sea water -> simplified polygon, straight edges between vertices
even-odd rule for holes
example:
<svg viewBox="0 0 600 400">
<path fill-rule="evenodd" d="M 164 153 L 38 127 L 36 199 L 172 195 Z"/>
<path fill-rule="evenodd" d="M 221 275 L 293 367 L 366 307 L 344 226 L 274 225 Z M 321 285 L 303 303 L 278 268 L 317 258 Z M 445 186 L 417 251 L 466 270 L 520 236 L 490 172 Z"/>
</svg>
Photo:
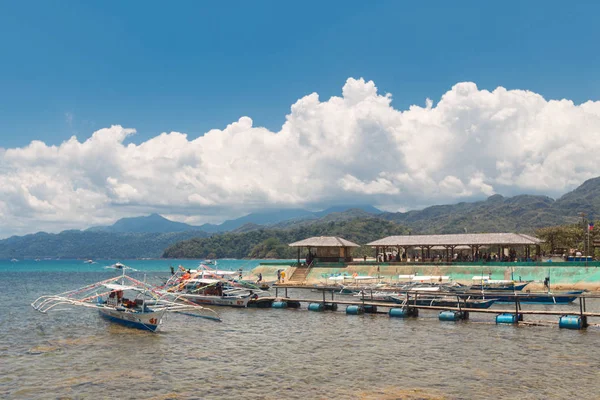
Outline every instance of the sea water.
<svg viewBox="0 0 600 400">
<path fill-rule="evenodd" d="M 495 325 L 493 315 L 472 314 L 470 321 L 439 322 L 436 312 L 420 312 L 419 318 L 403 319 L 389 318 L 383 315 L 346 315 L 342 306 L 338 312 L 311 312 L 305 309 L 256 309 L 215 308 L 224 321 L 216 322 L 174 314 L 169 316 L 156 334 L 108 323 L 93 310 L 79 308 L 47 314 L 38 313 L 29 306 L 41 294 L 54 294 L 119 275 L 121 271 L 104 267 L 119 261 L 137 270 L 135 278 L 158 279 L 170 276 L 169 265 L 195 268 L 199 262 L 192 260 L 108 260 L 86 265 L 82 260 L 43 260 L 39 261 L 0 262 L 0 398 L 31 399 L 71 398 L 76 399 L 219 399 L 224 398 L 271 399 L 598 399 L 600 388 L 600 362 L 595 350 L 600 346 L 600 329 L 597 325 L 581 331 L 558 329 L 556 322 L 550 326 Z M 249 271 L 258 261 L 219 260 L 218 268 Z M 318 293 L 296 290 L 289 294 L 320 297 Z M 598 304 L 588 300 L 588 311 L 599 311 Z M 578 312 L 578 305 L 561 306 L 567 312 Z M 548 321 L 558 322 L 558 317 L 546 317 Z M 526 321 L 537 318 L 525 315 Z"/>
</svg>

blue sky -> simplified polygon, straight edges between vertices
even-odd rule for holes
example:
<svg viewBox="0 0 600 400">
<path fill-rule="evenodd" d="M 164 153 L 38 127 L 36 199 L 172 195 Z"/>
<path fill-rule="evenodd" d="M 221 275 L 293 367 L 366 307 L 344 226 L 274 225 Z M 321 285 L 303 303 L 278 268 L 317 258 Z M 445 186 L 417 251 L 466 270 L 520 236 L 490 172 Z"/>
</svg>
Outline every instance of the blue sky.
<svg viewBox="0 0 600 400">
<path fill-rule="evenodd" d="M 598 48 L 600 2 L 562 2 L 548 1 L 488 2 L 318 1 L 294 2 L 268 1 L 250 2 L 179 2 L 126 1 L 89 2 L 75 1 L 45 2 L 1 2 L 0 7 L 0 55 L 0 148 L 21 147 L 35 139 L 57 145 L 74 134 L 83 141 L 95 130 L 115 124 L 137 129 L 138 133 L 128 140 L 139 143 L 164 131 L 180 131 L 196 137 L 213 128 L 221 128 L 243 116 L 250 116 L 256 125 L 278 131 L 295 100 L 314 91 L 319 93 L 322 101 L 339 92 L 347 77 L 373 79 L 381 92 L 392 92 L 396 109 L 405 109 L 412 104 L 424 104 L 426 96 L 437 102 L 442 94 L 459 81 L 474 81 L 480 88 L 493 89 L 497 86 L 533 90 L 548 99 L 568 98 L 576 102 L 598 99 L 600 60 Z"/>
</svg>

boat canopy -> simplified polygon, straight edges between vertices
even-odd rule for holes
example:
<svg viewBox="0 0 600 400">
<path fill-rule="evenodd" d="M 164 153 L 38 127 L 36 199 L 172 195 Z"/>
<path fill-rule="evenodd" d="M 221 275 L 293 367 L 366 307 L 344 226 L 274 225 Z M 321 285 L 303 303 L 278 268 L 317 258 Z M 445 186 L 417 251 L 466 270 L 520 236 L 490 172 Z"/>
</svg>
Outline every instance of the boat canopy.
<svg viewBox="0 0 600 400">
<path fill-rule="evenodd" d="M 146 289 L 132 286 L 123 285 L 115 283 L 107 283 L 103 285 L 109 289 L 114 290 L 118 290 L 122 291 L 129 290 L 134 290 L 143 291 Z"/>
<path fill-rule="evenodd" d="M 196 279 L 191 279 L 184 281 L 187 283 L 196 283 L 213 284 L 218 282 L 222 282 L 222 281 L 218 279 L 200 278 L 194 278 Z"/>
</svg>

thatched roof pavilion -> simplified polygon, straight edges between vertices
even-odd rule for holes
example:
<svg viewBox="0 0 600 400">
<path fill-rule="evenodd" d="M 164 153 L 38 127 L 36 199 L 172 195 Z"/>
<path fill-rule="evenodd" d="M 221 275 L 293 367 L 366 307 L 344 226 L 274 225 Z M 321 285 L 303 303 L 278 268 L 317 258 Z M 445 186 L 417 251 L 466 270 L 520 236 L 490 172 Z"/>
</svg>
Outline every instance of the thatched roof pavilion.
<svg viewBox="0 0 600 400">
<path fill-rule="evenodd" d="M 352 247 L 361 247 L 357 244 L 340 237 L 330 236 L 322 236 L 318 237 L 313 237 L 289 244 L 290 247 L 298 247 L 298 263 L 300 263 L 300 248 L 308 248 L 308 253 L 306 257 L 306 263 L 310 265 L 313 261 L 320 262 L 343 262 L 352 261 L 351 252 Z M 316 249 L 313 254 L 312 249 Z"/>
</svg>

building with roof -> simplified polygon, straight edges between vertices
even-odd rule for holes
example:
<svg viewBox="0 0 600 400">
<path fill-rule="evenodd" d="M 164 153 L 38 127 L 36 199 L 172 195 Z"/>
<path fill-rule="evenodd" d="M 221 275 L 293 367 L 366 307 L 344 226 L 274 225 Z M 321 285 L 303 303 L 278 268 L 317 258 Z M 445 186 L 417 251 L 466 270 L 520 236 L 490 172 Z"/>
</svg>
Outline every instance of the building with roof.
<svg viewBox="0 0 600 400">
<path fill-rule="evenodd" d="M 302 248 L 307 248 L 306 261 L 309 265 L 314 262 L 352 262 L 352 257 L 351 252 L 353 247 L 360 247 L 359 245 L 340 237 L 332 236 L 322 236 L 318 237 L 313 237 L 289 244 L 290 247 L 298 247 L 298 263 L 300 263 L 301 253 Z"/>
<path fill-rule="evenodd" d="M 391 236 L 368 243 L 367 245 L 376 248 L 376 259 L 384 261 L 389 257 L 388 249 L 397 252 L 396 261 L 408 260 L 411 252 L 415 254 L 421 253 L 420 261 L 432 260 L 432 251 L 441 251 L 445 257 L 447 261 L 452 261 L 456 250 L 461 250 L 467 248 L 470 252 L 470 260 L 476 260 L 482 256 L 480 250 L 485 249 L 487 254 L 494 252 L 501 258 L 510 255 L 515 248 L 520 248 L 525 259 L 532 259 L 531 247 L 535 248 L 535 257 L 540 256 L 540 246 L 541 240 L 530 235 L 513 233 L 474 233 L 469 234 L 420 235 L 411 235 Z"/>
</svg>

